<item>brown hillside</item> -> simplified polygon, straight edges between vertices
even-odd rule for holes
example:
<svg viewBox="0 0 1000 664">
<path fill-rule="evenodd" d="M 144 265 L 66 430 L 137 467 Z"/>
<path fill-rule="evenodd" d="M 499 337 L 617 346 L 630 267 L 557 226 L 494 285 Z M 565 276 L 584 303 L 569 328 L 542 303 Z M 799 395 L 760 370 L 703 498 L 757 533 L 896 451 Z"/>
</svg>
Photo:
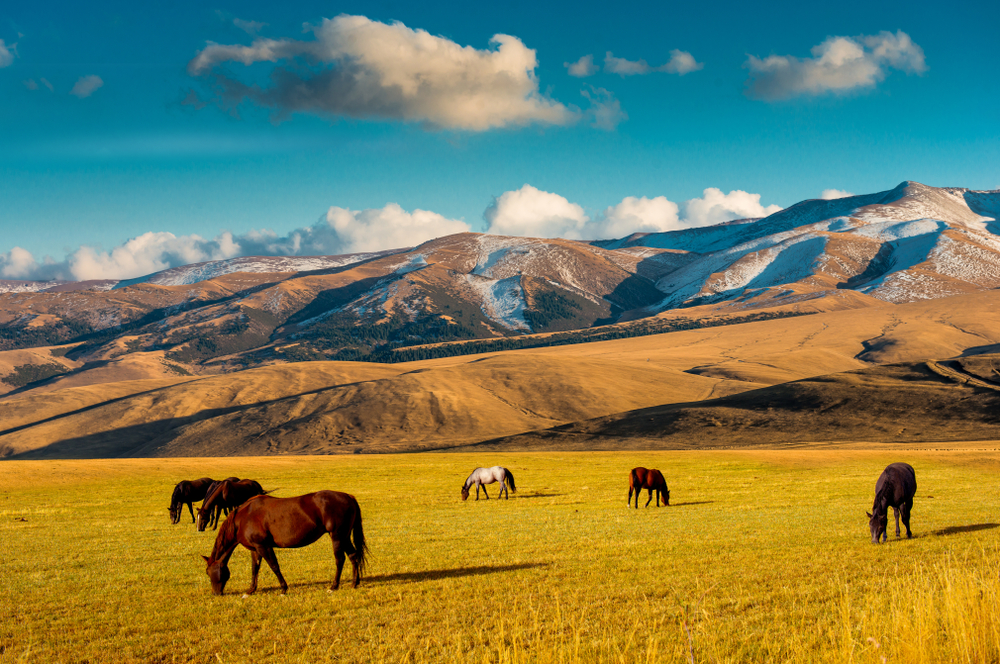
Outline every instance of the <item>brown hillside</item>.
<svg viewBox="0 0 1000 664">
<path fill-rule="evenodd" d="M 956 298 L 842 311 L 594 343 L 467 356 L 388 365 L 356 362 L 307 362 L 271 366 L 166 385 L 138 381 L 109 384 L 105 398 L 97 386 L 57 389 L 40 396 L 31 391 L 0 398 L 0 454 L 45 457 L 254 454 L 396 451 L 451 447 L 640 409 L 724 397 L 782 383 L 848 371 L 879 371 L 873 363 L 909 363 L 1000 349 L 1000 291 L 990 291 Z M 786 433 L 752 440 L 813 440 L 810 418 L 776 420 L 773 427 L 744 427 L 748 442 L 753 431 L 781 430 Z M 928 416 L 948 412 L 946 401 L 983 388 L 958 385 L 950 378 L 926 375 L 915 365 L 907 370 L 928 384 L 947 387 Z M 886 377 L 884 392 L 900 391 L 899 404 L 905 404 L 914 381 Z M 864 406 L 865 400 L 846 401 L 837 416 L 850 423 L 852 408 Z M 774 388 L 794 402 L 801 383 Z M 975 369 L 980 379 L 992 380 L 984 363 Z M 521 443 L 534 445 L 539 437 L 521 439 Z M 755 402 L 733 409 L 753 410 Z M 918 430 L 907 424 L 906 435 Z"/>
</svg>

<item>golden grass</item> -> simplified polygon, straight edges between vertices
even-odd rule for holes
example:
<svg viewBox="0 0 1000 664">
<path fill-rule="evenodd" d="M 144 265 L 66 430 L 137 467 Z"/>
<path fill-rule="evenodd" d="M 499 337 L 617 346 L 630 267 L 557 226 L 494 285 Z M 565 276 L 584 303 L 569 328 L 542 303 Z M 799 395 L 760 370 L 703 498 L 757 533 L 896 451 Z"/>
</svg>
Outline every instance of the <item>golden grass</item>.
<svg viewBox="0 0 1000 664">
<path fill-rule="evenodd" d="M 0 662 L 38 661 L 275 662 L 583 662 L 906 661 L 996 661 L 1000 656 L 1000 542 L 994 487 L 999 452 L 950 450 L 937 452 L 795 451 L 548 453 L 193 459 L 7 462 L 0 463 Z M 249 580 L 249 555 L 241 550 L 234 554 L 228 595 L 212 597 L 200 555 L 211 551 L 213 533 L 196 533 L 189 520 L 172 527 L 166 509 L 173 482 L 202 475 L 254 477 L 283 497 L 329 487 L 357 495 L 372 553 L 369 575 L 359 588 L 327 593 L 333 561 L 327 538 L 303 549 L 277 551 L 290 591 L 281 597 L 271 571 L 261 570 L 261 590 L 252 598 L 239 597 Z M 870 545 L 864 510 L 870 507 L 875 479 L 887 463 L 905 459 L 916 467 L 919 486 L 913 516 L 914 539 Z M 511 501 L 459 501 L 459 486 L 473 467 L 499 463 L 514 471 L 519 491 Z M 627 470 L 639 464 L 662 468 L 671 488 L 672 508 L 626 510 Z"/>
</svg>

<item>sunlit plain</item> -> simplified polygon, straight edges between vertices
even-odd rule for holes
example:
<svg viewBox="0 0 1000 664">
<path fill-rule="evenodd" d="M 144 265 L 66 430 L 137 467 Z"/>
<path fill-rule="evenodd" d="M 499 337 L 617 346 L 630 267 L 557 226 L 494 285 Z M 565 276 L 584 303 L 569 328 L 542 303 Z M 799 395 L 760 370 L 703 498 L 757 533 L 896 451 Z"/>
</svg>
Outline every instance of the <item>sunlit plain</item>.
<svg viewBox="0 0 1000 664">
<path fill-rule="evenodd" d="M 1000 656 L 1000 533 L 995 486 L 1000 451 L 978 442 L 975 449 L 930 451 L 748 451 L 625 453 L 432 454 L 372 456 L 4 462 L 0 470 L 0 661 L 222 661 L 466 661 L 470 662 L 679 661 L 991 661 Z M 200 555 L 210 553 L 215 533 L 196 533 L 186 510 L 180 525 L 170 525 L 166 509 L 174 482 L 206 475 L 253 477 L 280 497 L 333 488 L 358 497 L 371 550 L 369 573 L 359 588 L 327 592 L 334 564 L 327 537 L 304 549 L 276 551 L 290 590 L 282 597 L 272 573 L 264 567 L 256 596 L 240 597 L 249 580 L 249 554 L 240 548 L 231 560 L 232 577 L 225 597 L 212 597 Z M 875 480 L 887 462 L 907 460 L 916 468 L 918 485 L 912 520 L 914 539 L 871 545 L 864 513 L 871 506 Z M 514 473 L 518 490 L 509 501 L 460 501 L 459 488 L 473 467 L 501 463 Z M 626 509 L 627 471 L 638 464 L 662 469 L 671 490 L 671 507 Z"/>
</svg>

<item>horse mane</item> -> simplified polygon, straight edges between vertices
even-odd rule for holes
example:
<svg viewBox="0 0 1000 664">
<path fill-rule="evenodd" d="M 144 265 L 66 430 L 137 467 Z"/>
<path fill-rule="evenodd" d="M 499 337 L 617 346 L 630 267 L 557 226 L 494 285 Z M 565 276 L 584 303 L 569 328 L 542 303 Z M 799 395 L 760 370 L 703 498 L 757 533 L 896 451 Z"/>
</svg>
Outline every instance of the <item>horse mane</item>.
<svg viewBox="0 0 1000 664">
<path fill-rule="evenodd" d="M 216 538 L 211 555 L 211 560 L 219 560 L 227 550 L 233 549 L 237 543 L 237 531 L 236 516 L 239 510 L 237 509 L 230 513 L 219 528 L 219 532 Z"/>
</svg>

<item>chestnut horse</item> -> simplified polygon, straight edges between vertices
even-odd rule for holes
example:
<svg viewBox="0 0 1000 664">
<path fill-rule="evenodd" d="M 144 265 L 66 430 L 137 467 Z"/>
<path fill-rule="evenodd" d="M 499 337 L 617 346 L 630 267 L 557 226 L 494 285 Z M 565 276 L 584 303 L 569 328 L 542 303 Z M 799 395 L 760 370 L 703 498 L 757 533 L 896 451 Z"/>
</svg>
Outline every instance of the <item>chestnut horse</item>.
<svg viewBox="0 0 1000 664">
<path fill-rule="evenodd" d="M 207 477 L 195 480 L 183 480 L 176 485 L 172 494 L 170 507 L 168 509 L 170 515 L 171 523 L 175 524 L 179 523 L 184 503 L 188 506 L 193 522 L 195 521 L 192 502 L 203 501 L 210 487 L 215 481 Z"/>
<path fill-rule="evenodd" d="M 627 504 L 631 506 L 633 490 L 635 494 L 635 507 L 638 508 L 639 496 L 642 489 L 648 489 L 649 497 L 645 505 L 647 508 L 652 498 L 655 489 L 658 508 L 662 496 L 664 506 L 669 506 L 669 500 L 670 492 L 660 470 L 637 467 L 631 470 L 629 476 L 629 491 Z"/>
<path fill-rule="evenodd" d="M 888 465 L 877 480 L 874 501 L 871 514 L 866 512 L 869 519 L 872 544 L 887 540 L 887 512 L 889 507 L 893 508 L 896 525 L 896 537 L 900 538 L 900 515 L 905 526 L 907 538 L 911 538 L 910 517 L 914 496 L 917 488 L 914 469 L 908 464 L 899 462 Z"/>
<path fill-rule="evenodd" d="M 197 521 L 197 530 L 200 532 L 204 531 L 214 513 L 225 508 L 236 508 L 254 496 L 267 494 L 256 480 L 245 479 L 237 481 L 224 480 L 207 496 L 198 512 Z"/>
<path fill-rule="evenodd" d="M 234 509 L 230 507 L 225 507 L 220 504 L 214 507 L 213 513 L 209 515 L 209 523 L 214 529 L 217 527 L 219 519 L 222 514 L 228 515 Z M 206 499 L 221 485 L 223 481 L 237 482 L 241 479 L 232 475 L 224 480 L 214 481 L 205 494 Z"/>
<path fill-rule="evenodd" d="M 353 587 L 357 587 L 364 571 L 367 548 L 363 532 L 361 512 L 358 503 L 352 495 L 334 491 L 320 491 L 293 498 L 253 497 L 226 518 L 217 536 L 211 555 L 203 556 L 214 595 L 221 595 L 230 576 L 228 561 L 239 544 L 251 551 L 252 582 L 245 594 L 250 595 L 256 591 L 261 559 L 265 560 L 276 576 L 284 595 L 289 587 L 282 575 L 273 548 L 296 548 L 306 546 L 316 541 L 325 533 L 330 533 L 336 565 L 336 571 L 330 591 L 336 590 L 339 586 L 345 555 L 350 558 L 353 568 Z"/>
</svg>

